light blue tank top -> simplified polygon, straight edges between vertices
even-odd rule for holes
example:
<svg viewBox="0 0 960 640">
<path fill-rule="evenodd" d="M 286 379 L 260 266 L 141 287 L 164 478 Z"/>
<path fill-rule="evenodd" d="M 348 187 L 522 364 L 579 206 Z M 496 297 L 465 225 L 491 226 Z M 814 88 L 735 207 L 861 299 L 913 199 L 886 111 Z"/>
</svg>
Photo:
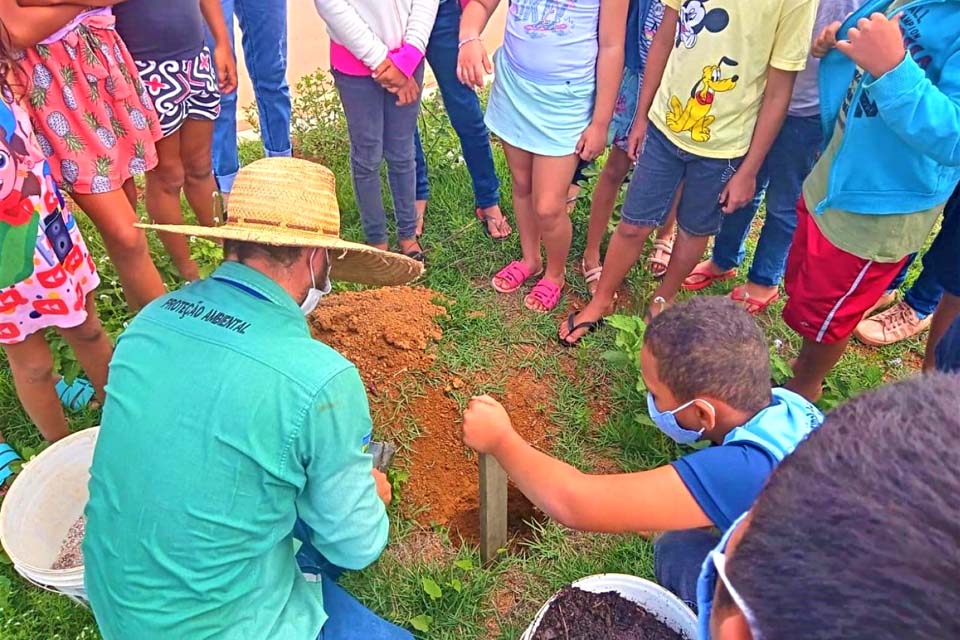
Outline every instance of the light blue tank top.
<svg viewBox="0 0 960 640">
<path fill-rule="evenodd" d="M 553 84 L 567 82 L 577 83 L 594 80 L 596 73 L 600 0 L 513 0 L 509 7 L 503 51 L 513 71 L 527 80 Z"/>
</svg>

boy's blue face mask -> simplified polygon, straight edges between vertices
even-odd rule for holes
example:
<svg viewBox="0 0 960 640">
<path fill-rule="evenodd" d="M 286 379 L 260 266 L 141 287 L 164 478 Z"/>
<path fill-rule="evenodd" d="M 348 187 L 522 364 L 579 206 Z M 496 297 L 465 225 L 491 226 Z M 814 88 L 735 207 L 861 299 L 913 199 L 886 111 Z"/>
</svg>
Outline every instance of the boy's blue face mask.
<svg viewBox="0 0 960 640">
<path fill-rule="evenodd" d="M 692 444 L 700 439 L 705 430 L 693 431 L 680 426 L 676 418 L 675 414 L 692 405 L 696 399 L 690 401 L 671 411 L 660 411 L 657 407 L 652 393 L 647 393 L 648 412 L 655 425 L 666 435 L 679 444 Z M 715 414 L 715 409 L 707 403 L 711 408 Z"/>
</svg>

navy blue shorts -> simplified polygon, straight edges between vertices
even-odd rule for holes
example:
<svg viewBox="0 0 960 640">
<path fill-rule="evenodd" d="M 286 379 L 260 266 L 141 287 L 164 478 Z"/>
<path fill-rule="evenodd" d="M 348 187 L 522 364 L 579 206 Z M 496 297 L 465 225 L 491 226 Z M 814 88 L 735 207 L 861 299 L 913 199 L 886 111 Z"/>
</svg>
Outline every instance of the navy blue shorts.
<svg viewBox="0 0 960 640">
<path fill-rule="evenodd" d="M 933 269 L 939 283 L 947 293 L 960 297 L 960 236 L 960 184 L 945 206 L 940 232 L 939 231 L 923 260 L 924 267 Z"/>
<path fill-rule="evenodd" d="M 628 189 L 622 211 L 622 220 L 627 224 L 644 227 L 660 227 L 666 219 L 677 191 L 682 183 L 683 190 L 678 209 L 678 226 L 691 236 L 712 236 L 719 232 L 723 215 L 719 202 L 719 197 L 725 185 L 739 168 L 742 158 L 728 159 L 707 158 L 695 155 L 677 147 L 651 122 L 648 127 L 642 151 Z"/>
</svg>

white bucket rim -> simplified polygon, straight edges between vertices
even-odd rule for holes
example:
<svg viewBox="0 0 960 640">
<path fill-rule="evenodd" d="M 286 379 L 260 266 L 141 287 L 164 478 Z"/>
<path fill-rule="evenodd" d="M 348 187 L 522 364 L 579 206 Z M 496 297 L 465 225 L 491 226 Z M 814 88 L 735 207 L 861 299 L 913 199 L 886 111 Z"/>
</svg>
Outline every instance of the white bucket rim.
<svg viewBox="0 0 960 640">
<path fill-rule="evenodd" d="M 54 570 L 49 567 L 41 568 L 24 561 L 20 560 L 12 555 L 6 543 L 7 535 L 6 527 L 9 505 L 16 501 L 10 498 L 17 495 L 19 485 L 24 487 L 28 484 L 18 482 L 31 473 L 36 473 L 37 463 L 52 452 L 69 447 L 82 440 L 96 439 L 99 432 L 99 426 L 94 426 L 72 434 L 56 442 L 45 449 L 33 459 L 24 462 L 17 478 L 10 487 L 0 506 L 0 545 L 8 556 L 15 568 L 27 570 L 34 577 L 64 578 L 80 576 L 82 580 L 85 566 L 81 565 L 68 569 Z"/>
<path fill-rule="evenodd" d="M 569 586 L 593 592 L 616 591 L 623 597 L 645 608 L 644 604 L 635 600 L 631 595 L 620 591 L 616 586 L 617 582 L 637 585 L 646 591 L 654 593 L 665 602 L 670 602 L 678 615 L 685 617 L 691 629 L 696 629 L 698 621 L 696 614 L 677 596 L 657 583 L 634 575 L 615 573 L 605 573 L 588 576 L 574 581 Z M 545 602 L 522 635 L 520 640 L 530 640 L 535 632 L 550 606 L 562 590 L 561 588 Z M 670 621 L 648 609 L 648 612 L 688 640 L 696 640 L 696 635 L 690 636 L 681 629 L 677 629 Z"/>
</svg>

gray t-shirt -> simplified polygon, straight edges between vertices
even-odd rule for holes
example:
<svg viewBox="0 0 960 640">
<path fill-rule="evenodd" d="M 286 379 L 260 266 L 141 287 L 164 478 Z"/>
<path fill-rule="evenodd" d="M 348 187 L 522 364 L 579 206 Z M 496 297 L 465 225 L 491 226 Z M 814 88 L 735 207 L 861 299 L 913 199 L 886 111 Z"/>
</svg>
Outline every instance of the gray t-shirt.
<svg viewBox="0 0 960 640">
<path fill-rule="evenodd" d="M 204 44 L 204 23 L 198 0 L 127 0 L 113 7 L 117 31 L 136 61 L 164 61 L 192 59 L 199 54 Z"/>
<path fill-rule="evenodd" d="M 803 117 L 817 116 L 820 112 L 818 78 L 819 60 L 811 55 L 808 59 L 806 68 L 798 74 L 788 113 L 792 116 Z M 813 35 L 814 40 L 825 27 L 836 21 L 842 21 L 864 4 L 866 0 L 822 0 L 818 9 Z"/>
</svg>

